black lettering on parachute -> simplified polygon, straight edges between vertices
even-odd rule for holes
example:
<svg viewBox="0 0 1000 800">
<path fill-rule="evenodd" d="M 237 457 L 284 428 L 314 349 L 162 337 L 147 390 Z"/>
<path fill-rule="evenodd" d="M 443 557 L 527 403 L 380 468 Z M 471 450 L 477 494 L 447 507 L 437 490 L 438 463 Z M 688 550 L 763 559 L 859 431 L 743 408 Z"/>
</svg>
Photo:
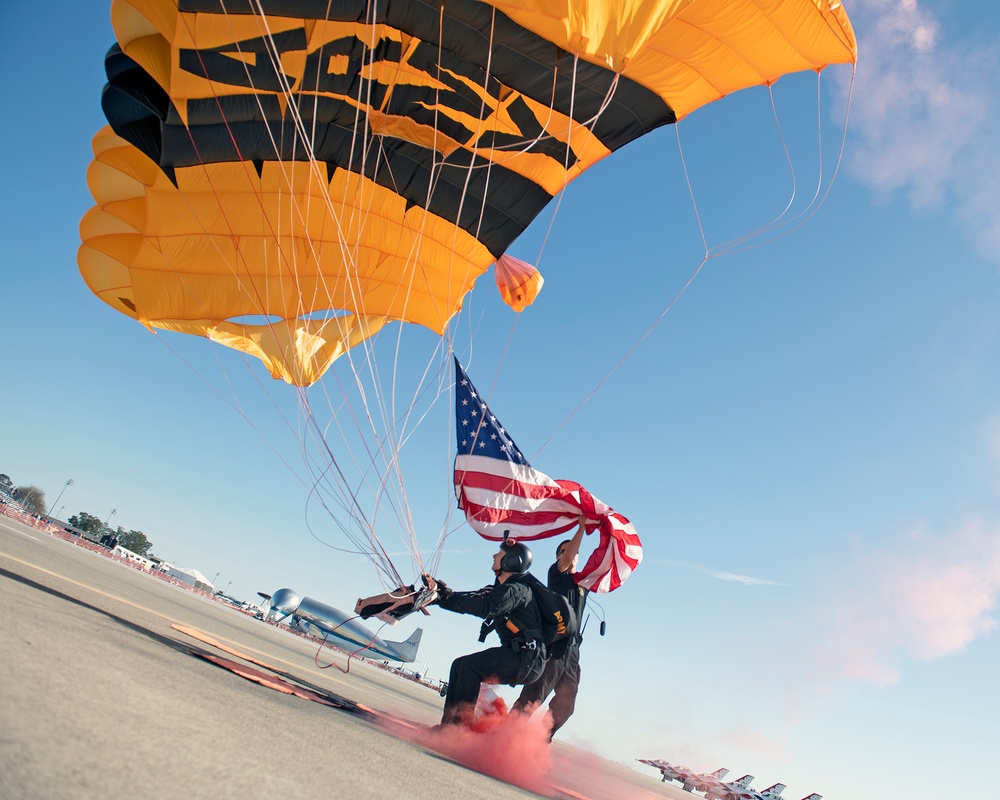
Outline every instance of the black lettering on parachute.
<svg viewBox="0 0 1000 800">
<path fill-rule="evenodd" d="M 543 634 L 548 659 L 560 659 L 580 631 L 576 614 L 566 597 L 550 589 L 531 573 L 526 573 L 523 582 L 530 587 L 538 606 L 543 625 Z"/>
</svg>

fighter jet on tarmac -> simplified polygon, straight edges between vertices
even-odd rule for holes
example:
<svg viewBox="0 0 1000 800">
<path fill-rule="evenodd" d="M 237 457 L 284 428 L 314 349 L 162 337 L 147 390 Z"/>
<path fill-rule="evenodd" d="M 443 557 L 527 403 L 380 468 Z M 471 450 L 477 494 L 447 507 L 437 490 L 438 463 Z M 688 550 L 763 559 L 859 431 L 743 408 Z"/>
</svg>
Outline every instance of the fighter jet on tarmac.
<svg viewBox="0 0 1000 800">
<path fill-rule="evenodd" d="M 728 768 L 721 768 L 708 775 L 690 772 L 684 776 L 682 782 L 684 790 L 690 792 L 694 790 L 704 792 L 713 786 L 718 785 L 728 773 Z"/>
<path fill-rule="evenodd" d="M 728 769 L 721 768 L 708 775 L 697 773 L 684 766 L 670 764 L 669 762 L 658 760 L 636 759 L 639 761 L 660 770 L 662 782 L 671 781 L 676 781 L 682 784 L 684 790 L 690 792 L 694 790 L 705 791 L 709 787 L 720 784 L 722 779 L 728 774 Z"/>
<path fill-rule="evenodd" d="M 680 767 L 676 767 L 668 762 L 654 759 L 636 759 L 641 763 L 651 766 L 661 771 L 661 781 L 663 782 L 676 780 L 681 781 L 682 770 L 686 772 L 686 768 Z"/>
<path fill-rule="evenodd" d="M 735 781 L 728 783 L 721 782 L 704 790 L 706 800 L 755 800 L 757 793 L 748 788 L 754 777 L 748 774 Z"/>
</svg>

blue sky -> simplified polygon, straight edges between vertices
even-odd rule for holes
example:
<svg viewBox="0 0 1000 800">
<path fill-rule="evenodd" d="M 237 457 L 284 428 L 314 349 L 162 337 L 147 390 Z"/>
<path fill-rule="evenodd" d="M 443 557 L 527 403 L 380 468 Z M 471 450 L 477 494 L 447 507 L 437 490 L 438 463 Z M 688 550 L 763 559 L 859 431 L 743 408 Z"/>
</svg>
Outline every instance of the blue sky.
<svg viewBox="0 0 1000 800">
<path fill-rule="evenodd" d="M 644 341 L 595 393 L 591 392 L 653 324 L 697 269 L 704 251 L 672 128 L 649 135 L 594 167 L 568 189 L 555 216 L 545 211 L 511 253 L 539 264 L 547 283 L 536 305 L 516 317 L 496 300 L 490 274 L 477 286 L 452 332 L 469 372 L 534 466 L 554 477 L 575 479 L 633 521 L 645 544 L 645 561 L 621 591 L 601 599 L 609 620 L 606 638 L 588 627 L 580 701 L 563 737 L 622 762 L 645 756 L 756 775 L 758 789 L 780 780 L 793 800 L 816 790 L 829 799 L 934 798 L 960 773 L 980 778 L 998 750 L 997 605 L 1000 583 L 1000 210 L 997 100 L 1000 16 L 970 2 L 867 2 L 847 3 L 861 45 L 842 165 L 828 196 L 807 221 L 773 241 L 710 261 Z M 370 563 L 332 548 L 347 542 L 309 495 L 295 394 L 237 356 L 179 336 L 155 336 L 92 297 L 75 268 L 79 219 L 92 202 L 85 181 L 92 136 L 102 124 L 103 55 L 113 40 L 107 8 L 56 1 L 42 17 L 24 3 L 0 10 L 8 42 L 0 57 L 6 108 L 0 309 L 5 342 L 0 471 L 57 497 L 64 516 L 84 510 L 147 533 L 158 555 L 201 571 L 243 599 L 284 586 L 344 608 L 382 588 Z M 781 212 L 792 190 L 766 91 L 754 89 L 700 110 L 678 128 L 706 240 L 711 246 L 751 232 Z M 449 531 L 438 573 L 460 589 L 487 583 L 492 548 L 463 527 L 453 508 L 449 395 L 442 394 L 402 453 L 405 486 L 423 553 Z M 794 210 L 809 206 L 821 147 L 824 193 L 839 156 L 850 70 L 830 69 L 821 77 L 784 77 L 774 88 L 778 114 L 796 172 Z M 441 678 L 453 657 L 476 648 L 476 620 L 438 612 L 423 620 L 422 667 Z M 433 336 L 408 328 L 397 383 L 404 390 L 433 355 Z M 340 368 L 308 396 L 318 419 L 340 404 L 350 371 Z M 415 574 L 393 530 L 383 533 L 408 579 Z M 380 364 L 391 370 L 395 330 L 379 339 Z M 383 637 L 405 639 L 414 625 L 404 623 Z M 540 566 L 553 555 L 544 542 L 535 549 Z"/>
</svg>

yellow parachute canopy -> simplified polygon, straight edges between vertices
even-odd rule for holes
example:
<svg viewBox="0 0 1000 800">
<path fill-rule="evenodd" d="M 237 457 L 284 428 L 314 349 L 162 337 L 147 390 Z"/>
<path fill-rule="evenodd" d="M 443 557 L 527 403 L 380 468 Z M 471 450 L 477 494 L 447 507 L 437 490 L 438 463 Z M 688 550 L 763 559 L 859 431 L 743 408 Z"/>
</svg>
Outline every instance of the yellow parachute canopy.
<svg viewBox="0 0 1000 800">
<path fill-rule="evenodd" d="M 80 270 L 91 291 L 114 308 L 150 327 L 197 334 L 260 358 L 274 376 L 299 386 L 315 382 L 338 355 L 377 332 L 388 321 L 410 321 L 442 334 L 469 290 L 556 194 L 591 165 L 635 138 L 741 88 L 771 83 L 783 74 L 855 61 L 856 43 L 845 12 L 836 0 L 788 0 L 764 5 L 754 0 L 523 0 L 371 3 L 367 0 L 114 0 L 111 10 L 117 41 L 105 60 L 109 80 L 102 102 L 110 126 L 97 133 L 88 180 L 96 204 L 81 221 Z M 518 311 L 535 298 L 542 276 L 501 261 L 495 277 L 508 303 Z"/>
</svg>

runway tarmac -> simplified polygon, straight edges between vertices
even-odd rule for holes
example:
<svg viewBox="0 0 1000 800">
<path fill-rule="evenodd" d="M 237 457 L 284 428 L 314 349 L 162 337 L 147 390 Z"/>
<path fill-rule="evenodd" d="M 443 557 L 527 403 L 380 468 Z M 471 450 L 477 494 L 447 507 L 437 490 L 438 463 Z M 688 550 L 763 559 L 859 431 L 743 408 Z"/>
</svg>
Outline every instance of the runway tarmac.
<svg viewBox="0 0 1000 800">
<path fill-rule="evenodd" d="M 435 691 L 353 658 L 348 674 L 315 666 L 316 643 L 0 515 L 0 596 L 4 619 L 0 629 L 0 797 L 11 800 L 174 798 L 398 798 L 408 800 L 498 800 L 541 796 L 589 800 L 693 797 L 653 777 L 558 742 L 552 745 L 548 788 L 542 796 L 486 775 L 390 733 L 375 715 L 352 710 L 355 704 L 427 726 L 439 721 L 442 701 Z M 194 628 L 226 647 L 265 663 L 292 683 L 343 699 L 345 708 L 335 708 L 261 686 L 193 654 L 191 650 L 246 663 L 171 626 Z M 326 649 L 322 658 L 346 665 L 347 658 Z"/>
</svg>

